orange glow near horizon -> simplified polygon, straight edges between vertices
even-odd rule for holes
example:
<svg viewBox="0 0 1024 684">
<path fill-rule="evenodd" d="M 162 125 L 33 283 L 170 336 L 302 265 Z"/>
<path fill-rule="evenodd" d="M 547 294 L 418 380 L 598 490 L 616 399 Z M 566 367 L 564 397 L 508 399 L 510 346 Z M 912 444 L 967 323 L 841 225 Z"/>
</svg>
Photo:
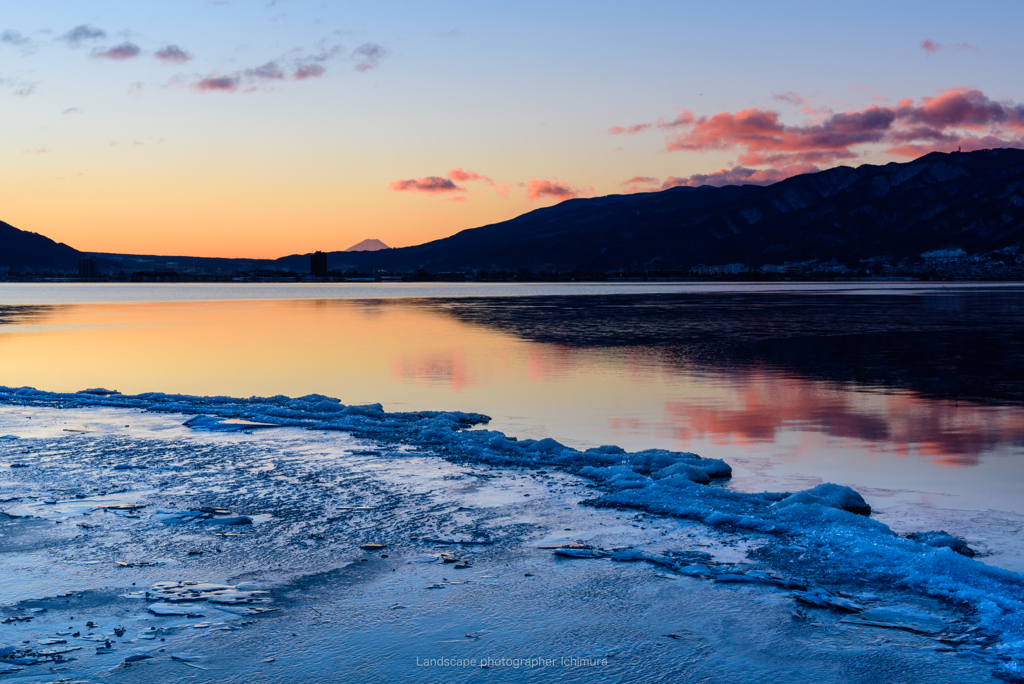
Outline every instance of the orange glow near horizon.
<svg viewBox="0 0 1024 684">
<path fill-rule="evenodd" d="M 462 230 L 512 218 L 539 206 L 520 197 L 508 199 L 483 192 L 471 202 L 454 204 L 439 200 L 391 193 L 366 179 L 354 183 L 338 178 L 284 178 L 254 175 L 228 181 L 204 172 L 171 174 L 165 170 L 148 173 L 85 172 L 80 176 L 54 177 L 60 170 L 54 169 L 0 173 L 8 197 L 18 198 L 8 203 L 1 219 L 17 228 L 42 235 L 85 252 L 269 259 L 318 250 L 340 251 L 373 237 L 392 247 L 410 246 L 446 237 Z M 110 187 L 117 187 L 116 200 L 111 202 Z"/>
</svg>

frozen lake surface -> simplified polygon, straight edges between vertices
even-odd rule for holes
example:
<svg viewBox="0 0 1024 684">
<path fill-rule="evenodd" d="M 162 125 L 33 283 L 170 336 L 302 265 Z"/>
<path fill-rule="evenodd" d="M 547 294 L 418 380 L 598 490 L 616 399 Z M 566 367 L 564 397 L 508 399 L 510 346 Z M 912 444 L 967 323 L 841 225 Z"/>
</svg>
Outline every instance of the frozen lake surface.
<svg viewBox="0 0 1024 684">
<path fill-rule="evenodd" d="M 884 681 L 978 679 L 1017 668 L 1019 624 L 1024 436 L 1024 360 L 1022 287 L 886 285 L 324 285 L 152 286 L 0 285 L 0 424 L 0 484 L 1 516 L 2 570 L 19 578 L 0 589 L 7 616 L 47 606 L 31 620 L 0 625 L 9 635 L 37 641 L 78 622 L 82 610 L 134 621 L 121 647 L 67 664 L 79 678 L 113 669 L 127 679 L 175 681 L 215 668 L 208 681 L 289 680 L 284 667 L 302 667 L 305 681 L 330 680 L 341 669 L 358 678 L 488 681 L 537 678 L 537 670 L 416 667 L 415 658 L 462 657 L 584 658 L 612 653 L 605 666 L 538 665 L 550 678 L 607 681 L 666 677 L 682 681 Z M 177 580 L 265 586 L 274 611 L 245 617 L 218 609 L 201 619 L 156 617 L 131 592 Z M 342 406 L 378 403 L 385 412 L 464 411 L 489 415 L 490 423 L 437 421 L 477 435 L 441 440 L 423 427 L 372 426 L 383 415 L 370 410 L 363 425 L 322 412 L 203 400 L 193 396 L 296 396 L 338 396 Z M 852 625 L 834 608 L 799 608 L 782 581 L 827 589 L 836 599 L 925 611 L 946 621 L 945 638 L 969 635 L 953 646 L 922 634 Z M 733 478 L 674 490 L 641 463 L 583 462 L 579 454 L 608 443 L 633 451 L 692 452 L 731 464 Z M 756 582 L 697 580 L 656 563 L 556 557 L 541 547 L 571 541 L 599 548 L 630 546 L 655 559 L 669 551 L 706 552 L 709 576 L 755 573 Z M 825 506 L 814 519 L 759 493 L 808 490 L 825 481 L 850 486 L 872 507 L 871 520 Z M 190 429 L 182 424 L 199 414 L 288 424 L 250 434 Z M 937 529 L 962 537 L 977 554 L 974 560 L 902 537 Z M 164 626 L 174 649 L 205 649 L 209 662 L 184 663 L 137 640 Z M 212 521 L 165 517 L 206 507 L 252 518 L 239 537 Z M 50 394 L 92 388 L 188 394 L 142 398 Z M 425 543 L 423 529 L 437 539 L 489 537 L 496 544 L 463 548 Z M 566 457 L 516 451 L 543 437 L 557 440 Z M 441 552 L 472 557 L 472 567 L 453 571 Z M 357 548 L 368 540 L 387 543 L 387 559 Z M 157 656 L 125 668 L 130 649 Z"/>
<path fill-rule="evenodd" d="M 73 397 L 36 395 L 6 402 L 0 418 L 19 438 L 0 442 L 0 501 L 0 573 L 19 580 L 0 586 L 3 642 L 25 660 L 4 665 L 5 681 L 52 681 L 53 671 L 68 681 L 467 681 L 637 681 L 896 682 L 991 681 L 994 669 L 1012 664 L 1000 618 L 935 594 L 941 583 L 965 593 L 1008 578 L 949 551 L 898 539 L 915 561 L 942 574 L 932 591 L 887 582 L 865 583 L 852 575 L 864 565 L 805 544 L 828 525 L 874 545 L 882 538 L 857 528 L 863 517 L 829 508 L 840 522 L 810 521 L 806 538 L 795 531 L 782 536 L 616 506 L 605 488 L 562 467 L 505 468 L 485 461 L 517 458 L 493 433 L 483 440 L 444 426 L 444 414 L 389 428 L 359 412 L 337 417 L 333 429 L 272 428 L 224 431 L 186 428 L 187 414 L 163 413 L 190 404 L 212 418 L 239 415 L 237 402 L 159 398 L 148 410 L 77 405 Z M 924 612 L 944 630 L 936 634 L 851 624 L 849 611 L 812 607 L 793 599 L 798 590 L 820 591 L 842 605 Z M 242 600 L 195 596 L 183 602 L 166 598 L 167 584 L 181 591 L 241 591 Z M 597 558 L 560 557 L 550 547 L 571 542 L 591 549 Z M 289 402 L 290 423 L 315 421 L 317 400 L 301 419 L 300 402 Z M 1020 604 L 1011 580 L 1006 595 L 989 596 L 1008 606 Z M 410 428 L 433 434 L 428 443 L 409 438 Z M 892 560 L 898 575 L 912 569 L 897 555 Z M 650 560 L 617 562 L 625 550 Z M 275 420 L 266 403 L 258 412 L 263 420 Z M 252 524 L 226 524 L 242 515 Z"/>
</svg>

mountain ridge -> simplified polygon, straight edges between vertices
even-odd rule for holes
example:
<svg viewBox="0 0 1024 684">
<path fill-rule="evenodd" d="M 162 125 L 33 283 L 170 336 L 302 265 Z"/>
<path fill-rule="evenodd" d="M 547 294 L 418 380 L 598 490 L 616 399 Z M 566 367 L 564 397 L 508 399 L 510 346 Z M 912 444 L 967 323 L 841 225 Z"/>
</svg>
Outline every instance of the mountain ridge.
<svg viewBox="0 0 1024 684">
<path fill-rule="evenodd" d="M 461 231 L 451 236 L 412 247 L 328 252 L 328 269 L 337 270 L 412 272 L 420 268 L 430 272 L 506 269 L 601 272 L 639 269 L 688 269 L 701 264 L 741 263 L 750 266 L 796 262 L 836 263 L 857 267 L 872 260 L 913 264 L 929 254 L 963 255 L 998 254 L 1014 261 L 1024 256 L 1024 150 L 1002 148 L 964 153 L 932 153 L 909 162 L 834 168 L 793 177 L 768 186 L 681 187 L 655 192 L 572 199 L 500 222 Z M 152 256 L 81 252 L 69 246 L 0 222 L 0 267 L 75 271 L 78 257 L 95 255 L 102 270 L 190 270 L 194 272 L 227 273 L 259 269 L 309 273 L 309 254 L 294 254 L 274 260 Z"/>
<path fill-rule="evenodd" d="M 803 262 L 813 260 L 851 264 L 874 258 L 913 260 L 930 251 L 953 247 L 970 254 L 1008 249 L 1016 253 L 1024 244 L 1024 150 L 999 149 L 962 153 L 932 153 L 910 162 L 841 167 L 793 177 L 768 186 L 739 186 L 679 188 L 657 192 L 574 199 L 523 214 L 507 221 L 465 230 L 447 238 L 368 257 L 339 253 L 327 254 L 330 268 L 374 268 L 407 271 L 419 268 L 438 271 L 521 267 L 554 270 L 612 270 L 633 265 L 688 269 L 698 264 Z M 302 256 L 280 258 L 277 263 L 293 263 Z"/>
<path fill-rule="evenodd" d="M 33 269 L 38 268 L 60 270 L 77 269 L 77 259 L 84 255 L 66 244 L 57 242 L 45 236 L 32 232 L 21 230 L 0 220 L 0 267 Z"/>
</svg>

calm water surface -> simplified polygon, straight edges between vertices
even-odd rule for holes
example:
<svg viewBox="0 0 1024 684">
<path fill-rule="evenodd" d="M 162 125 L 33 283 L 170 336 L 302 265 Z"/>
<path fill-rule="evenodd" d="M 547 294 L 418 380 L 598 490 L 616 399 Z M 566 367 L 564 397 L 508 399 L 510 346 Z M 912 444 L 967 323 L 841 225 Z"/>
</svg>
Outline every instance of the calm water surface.
<svg viewBox="0 0 1024 684">
<path fill-rule="evenodd" d="M 899 530 L 946 528 L 973 538 L 993 555 L 990 562 L 1024 570 L 1024 334 L 1024 288 L 1016 286 L 828 285 L 389 285 L 54 285 L 0 284 L 0 384 L 65 392 L 101 386 L 131 394 L 146 391 L 237 396 L 324 393 L 348 403 L 383 403 L 388 410 L 457 409 L 491 414 L 492 428 L 523 437 L 552 437 L 579 448 L 614 443 L 631 450 L 650 447 L 681 449 L 726 459 L 737 469 L 732 486 L 744 490 L 789 489 L 831 480 L 859 488 L 878 511 L 878 517 Z"/>
</svg>

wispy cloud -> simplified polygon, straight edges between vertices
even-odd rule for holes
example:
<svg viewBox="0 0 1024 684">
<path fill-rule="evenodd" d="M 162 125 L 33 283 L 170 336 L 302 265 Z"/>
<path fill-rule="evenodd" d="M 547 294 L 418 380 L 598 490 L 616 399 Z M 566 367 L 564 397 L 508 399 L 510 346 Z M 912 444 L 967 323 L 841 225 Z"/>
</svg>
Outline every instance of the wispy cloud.
<svg viewBox="0 0 1024 684">
<path fill-rule="evenodd" d="M 68 43 L 71 47 L 77 47 L 85 42 L 105 38 L 107 34 L 101 29 L 88 25 L 83 24 L 75 27 L 62 35 L 57 39 Z"/>
<path fill-rule="evenodd" d="M 194 88 L 200 91 L 213 92 L 233 92 L 238 89 L 241 79 L 236 76 L 211 76 L 201 79 L 192 85 Z"/>
<path fill-rule="evenodd" d="M 126 42 L 119 45 L 105 49 L 98 49 L 92 52 L 92 57 L 117 61 L 123 61 L 136 58 L 141 54 L 141 48 L 135 44 L 130 42 Z"/>
<path fill-rule="evenodd" d="M 321 64 L 311 63 L 311 64 L 298 65 L 293 74 L 293 78 L 296 80 L 305 80 L 311 78 L 317 78 L 321 77 L 326 73 L 326 69 Z"/>
<path fill-rule="evenodd" d="M 379 44 L 368 42 L 355 49 L 352 54 L 352 57 L 357 63 L 354 69 L 359 72 L 365 72 L 377 68 L 380 64 L 381 60 L 387 55 L 387 50 Z"/>
<path fill-rule="evenodd" d="M 662 129 L 673 129 L 682 126 L 688 126 L 694 122 L 694 115 L 688 110 L 684 109 L 681 113 L 672 118 L 661 118 L 654 122 L 648 122 L 636 124 L 628 126 L 615 126 L 608 129 L 609 135 L 633 135 L 644 132 L 656 127 Z"/>
<path fill-rule="evenodd" d="M 256 67 L 244 70 L 244 75 L 252 79 L 261 80 L 282 80 L 286 77 L 283 71 L 276 61 L 270 61 Z"/>
<path fill-rule="evenodd" d="M 719 187 L 727 185 L 768 185 L 800 173 L 818 171 L 817 167 L 810 166 L 802 168 L 758 170 L 740 166 L 727 169 L 723 169 L 707 174 L 696 174 L 686 177 L 679 177 L 669 176 L 659 189 L 664 190 L 676 187 L 697 187 L 707 185 Z"/>
<path fill-rule="evenodd" d="M 427 177 L 395 181 L 389 184 L 388 189 L 394 192 L 414 192 L 435 195 L 466 192 L 465 188 L 459 186 L 450 179 L 438 176 L 427 176 Z"/>
<path fill-rule="evenodd" d="M 612 127 L 608 130 L 609 134 L 616 135 L 623 135 L 621 134 L 631 135 L 645 131 L 651 128 L 653 124 L 649 123 L 643 123 L 625 127 L 618 126 Z"/>
<path fill-rule="evenodd" d="M 36 155 L 41 155 L 47 153 L 49 150 L 45 148 L 34 148 L 26 149 L 22 151 L 23 154 Z"/>
<path fill-rule="evenodd" d="M 452 180 L 460 182 L 479 181 L 483 181 L 492 185 L 495 183 L 488 177 L 474 172 L 465 170 L 461 168 L 455 168 L 450 170 L 448 175 Z"/>
<path fill-rule="evenodd" d="M 156 51 L 154 55 L 158 60 L 166 63 L 183 64 L 193 59 L 192 55 L 180 47 L 172 44 L 164 47 Z"/>
<path fill-rule="evenodd" d="M 508 183 L 498 183 L 489 177 L 482 174 L 457 167 L 449 171 L 448 177 L 454 181 L 461 182 L 482 182 L 487 184 L 492 187 L 500 197 L 507 198 L 512 185 Z"/>
<path fill-rule="evenodd" d="M 341 45 L 326 46 L 323 40 L 313 54 L 301 55 L 305 51 L 301 49 L 292 50 L 286 55 L 254 67 L 241 69 L 226 73 L 215 73 L 202 78 L 192 83 L 192 88 L 199 91 L 242 92 L 264 91 L 273 88 L 273 83 L 287 80 L 302 81 L 322 77 L 328 72 L 325 64 L 345 54 L 344 49 Z M 173 78 L 169 86 L 181 82 Z"/>
<path fill-rule="evenodd" d="M 771 98 L 775 100 L 788 103 L 797 106 L 806 105 L 809 101 L 808 99 L 792 91 L 787 91 L 789 92 L 774 94 Z"/>
<path fill-rule="evenodd" d="M 969 43 L 963 42 L 947 46 L 930 39 L 925 39 L 920 44 L 920 49 L 929 54 L 934 54 L 941 51 L 963 52 L 964 51 L 979 52 L 980 48 Z"/>
<path fill-rule="evenodd" d="M 633 193 L 640 192 L 650 192 L 653 188 L 650 186 L 655 186 L 660 182 L 658 178 L 645 176 L 635 176 L 623 182 L 620 184 L 627 187 L 627 192 Z"/>
<path fill-rule="evenodd" d="M 0 33 L 0 43 L 21 47 L 29 46 L 32 42 L 31 39 L 22 35 L 19 31 L 8 29 Z"/>
<path fill-rule="evenodd" d="M 530 179 L 525 185 L 527 198 L 531 200 L 537 200 L 545 198 L 552 198 L 560 200 L 575 198 L 581 196 L 581 191 L 565 183 L 554 181 L 535 179 Z"/>
<path fill-rule="evenodd" d="M 83 110 L 77 107 L 71 107 L 62 111 L 62 115 L 78 114 L 83 113 Z"/>
<path fill-rule="evenodd" d="M 13 95 L 20 97 L 26 97 L 31 95 L 35 92 L 38 82 L 27 81 L 10 78 L 0 78 L 0 87 L 8 88 Z"/>
</svg>

